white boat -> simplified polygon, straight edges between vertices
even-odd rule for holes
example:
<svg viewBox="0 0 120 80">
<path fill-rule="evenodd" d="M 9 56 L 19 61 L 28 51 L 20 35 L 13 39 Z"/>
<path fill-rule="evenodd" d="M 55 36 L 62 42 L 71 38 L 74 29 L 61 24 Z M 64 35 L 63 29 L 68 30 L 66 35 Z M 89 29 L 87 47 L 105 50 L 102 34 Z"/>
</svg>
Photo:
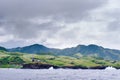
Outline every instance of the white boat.
<svg viewBox="0 0 120 80">
<path fill-rule="evenodd" d="M 111 66 L 108 67 L 106 67 L 105 70 L 115 70 L 117 69 Z"/>
<path fill-rule="evenodd" d="M 49 70 L 53 70 L 55 68 L 51 67 L 50 66 Z"/>
</svg>

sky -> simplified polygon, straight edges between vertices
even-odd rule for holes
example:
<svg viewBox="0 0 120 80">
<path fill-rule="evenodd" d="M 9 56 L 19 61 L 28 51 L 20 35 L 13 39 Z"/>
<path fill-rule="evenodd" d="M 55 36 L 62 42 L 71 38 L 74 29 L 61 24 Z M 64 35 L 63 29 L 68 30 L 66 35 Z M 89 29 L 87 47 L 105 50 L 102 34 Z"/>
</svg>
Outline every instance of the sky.
<svg viewBox="0 0 120 80">
<path fill-rule="evenodd" d="M 120 49 L 120 0 L 0 0 L 0 46 L 6 47 L 7 48 L 20 47 L 33 44 L 40 44 L 44 45 L 48 47 L 57 48 L 63 48 L 76 46 L 80 44 L 88 45 L 90 44 L 94 44 L 102 46 L 108 48 L 116 49 Z"/>
</svg>

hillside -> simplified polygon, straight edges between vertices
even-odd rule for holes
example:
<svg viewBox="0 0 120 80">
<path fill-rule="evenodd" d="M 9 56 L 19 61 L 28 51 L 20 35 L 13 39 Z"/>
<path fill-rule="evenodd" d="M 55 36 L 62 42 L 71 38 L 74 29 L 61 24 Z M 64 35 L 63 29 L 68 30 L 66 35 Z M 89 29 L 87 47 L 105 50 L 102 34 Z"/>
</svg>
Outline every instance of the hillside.
<svg viewBox="0 0 120 80">
<path fill-rule="evenodd" d="M 59 49 L 49 48 L 42 45 L 36 44 L 32 45 L 23 47 L 14 48 L 12 49 L 8 49 L 9 52 L 19 52 L 32 54 L 36 53 L 37 54 L 47 54 L 45 53 L 49 54 L 58 55 L 68 56 L 72 56 L 78 53 L 83 55 L 84 56 L 95 56 L 103 58 L 109 60 L 120 60 L 120 50 L 110 49 L 106 48 L 96 45 L 92 44 L 87 46 L 85 45 L 79 45 L 75 47 L 62 49 L 63 50 Z"/>
<path fill-rule="evenodd" d="M 64 55 L 71 56 L 75 54 L 75 53 L 79 53 L 83 55 L 90 56 L 96 56 L 109 60 L 120 60 L 120 50 L 118 50 L 110 49 L 95 45 L 92 44 L 87 46 L 83 45 L 79 45 L 76 47 L 63 49 L 61 52 L 62 55 L 66 54 Z"/>
<path fill-rule="evenodd" d="M 23 64 L 33 64 L 37 63 L 42 64 L 48 64 L 60 67 L 75 67 L 90 68 L 98 67 L 107 66 L 113 66 L 117 68 L 120 68 L 120 63 L 119 61 L 115 61 L 105 60 L 101 58 L 97 57 L 90 56 L 86 56 L 74 55 L 74 57 L 62 56 L 46 55 L 30 54 L 25 54 L 16 52 L 12 52 L 0 51 L 0 67 L 5 68 L 22 68 Z M 34 57 L 34 61 L 33 63 L 33 59 Z"/>
<path fill-rule="evenodd" d="M 19 47 L 10 49 L 7 50 L 10 52 L 19 52 L 24 53 L 35 54 L 33 53 L 37 54 L 48 53 L 58 53 L 60 50 L 59 49 L 49 48 L 42 45 L 37 44 L 33 44 L 33 45 L 23 47 Z"/>
<path fill-rule="evenodd" d="M 7 51 L 7 49 L 3 47 L 0 46 L 0 50 Z"/>
</svg>

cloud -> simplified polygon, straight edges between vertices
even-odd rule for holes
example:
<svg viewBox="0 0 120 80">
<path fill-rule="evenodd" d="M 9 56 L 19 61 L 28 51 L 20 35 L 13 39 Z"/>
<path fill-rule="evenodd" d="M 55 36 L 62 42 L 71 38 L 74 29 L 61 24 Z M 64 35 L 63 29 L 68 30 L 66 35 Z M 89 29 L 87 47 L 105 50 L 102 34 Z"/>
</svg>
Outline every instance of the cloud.
<svg viewBox="0 0 120 80">
<path fill-rule="evenodd" d="M 66 16 L 66 17 L 70 16 L 69 17 L 75 16 L 77 17 L 79 16 L 77 15 L 82 16 L 80 15 L 94 8 L 98 7 L 106 1 L 101 0 L 95 1 L 97 0 L 73 0 L 75 1 L 71 0 L 43 0 L 45 1 L 41 0 L 20 0 L 22 1 L 16 0 L 1 0 L 0 3 L 0 7 L 2 8 L 0 8 L 2 12 L 1 15 L 2 13 L 6 16 L 11 16 L 9 17 L 13 16 L 12 17 L 18 16 L 18 17 L 20 16 L 25 17 L 25 16 L 29 17 L 34 16 L 32 17 L 37 16 L 43 16 L 41 17 L 55 15 L 60 15 L 60 17 Z"/>
<path fill-rule="evenodd" d="M 50 47 L 62 48 L 75 46 L 79 44 L 96 44 L 101 45 L 106 47 L 117 48 L 120 46 L 114 42 L 120 43 L 120 36 L 118 35 L 120 32 L 119 33 L 120 27 L 119 29 L 120 15 L 119 17 L 120 9 L 119 5 L 120 1 L 118 0 L 0 0 L 0 44 L 1 46 L 10 47 L 23 46 L 36 43 L 43 44 Z"/>
</svg>

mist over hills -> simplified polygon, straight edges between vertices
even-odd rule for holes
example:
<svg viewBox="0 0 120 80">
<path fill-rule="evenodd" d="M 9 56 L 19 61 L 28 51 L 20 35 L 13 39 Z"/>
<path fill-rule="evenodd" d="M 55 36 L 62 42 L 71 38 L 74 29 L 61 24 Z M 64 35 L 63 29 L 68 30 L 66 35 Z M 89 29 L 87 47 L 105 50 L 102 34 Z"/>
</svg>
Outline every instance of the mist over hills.
<svg viewBox="0 0 120 80">
<path fill-rule="evenodd" d="M 99 57 L 110 60 L 120 60 L 120 50 L 111 49 L 105 48 L 104 47 L 93 44 L 87 45 L 88 46 L 84 45 L 79 45 L 75 47 L 68 48 L 62 49 L 49 48 L 43 45 L 38 44 L 34 44 L 32 45 L 23 47 L 19 47 L 10 49 L 6 49 L 2 47 L 0 47 L 0 50 L 4 50 L 10 52 L 18 52 L 32 54 L 46 54 L 57 55 L 72 56 L 76 55 L 77 53 L 77 55 L 88 56 L 94 56 Z"/>
</svg>

